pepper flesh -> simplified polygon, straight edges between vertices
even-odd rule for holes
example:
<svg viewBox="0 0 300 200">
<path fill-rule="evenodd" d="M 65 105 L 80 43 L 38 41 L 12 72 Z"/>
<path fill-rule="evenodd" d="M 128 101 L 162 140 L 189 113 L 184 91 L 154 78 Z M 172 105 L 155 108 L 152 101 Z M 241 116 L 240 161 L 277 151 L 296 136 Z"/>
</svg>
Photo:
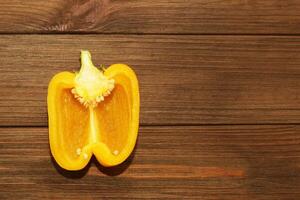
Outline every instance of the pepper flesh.
<svg viewBox="0 0 300 200">
<path fill-rule="evenodd" d="M 140 104 L 138 82 L 135 74 L 131 68 L 123 64 L 115 64 L 111 66 L 103 72 L 93 66 L 89 52 L 82 50 L 81 57 L 82 67 L 78 74 L 67 72 L 61 72 L 54 76 L 49 84 L 47 101 L 48 105 L 49 131 L 50 148 L 53 156 L 59 165 L 68 170 L 79 170 L 86 166 L 93 154 L 102 165 L 107 166 L 114 166 L 119 164 L 126 160 L 133 150 L 137 139 L 139 120 L 139 108 Z"/>
</svg>

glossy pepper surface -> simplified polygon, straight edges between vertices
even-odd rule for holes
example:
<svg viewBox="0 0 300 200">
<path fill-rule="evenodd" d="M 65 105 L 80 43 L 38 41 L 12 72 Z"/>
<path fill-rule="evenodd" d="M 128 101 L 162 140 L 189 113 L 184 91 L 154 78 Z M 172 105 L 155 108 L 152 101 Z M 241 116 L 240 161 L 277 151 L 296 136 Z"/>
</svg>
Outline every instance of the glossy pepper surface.
<svg viewBox="0 0 300 200">
<path fill-rule="evenodd" d="M 69 170 L 79 170 L 85 167 L 93 154 L 101 164 L 105 166 L 115 166 L 127 159 L 133 150 L 137 139 L 139 122 L 139 111 L 140 103 L 138 82 L 135 73 L 129 66 L 122 64 L 116 64 L 112 65 L 106 69 L 99 69 L 94 66 L 91 60 L 91 54 L 87 51 L 81 51 L 81 70 L 77 73 L 65 72 L 61 72 L 55 75 L 49 83 L 47 100 L 48 108 L 49 134 L 50 146 L 52 154 L 58 164 L 63 168 Z"/>
</svg>

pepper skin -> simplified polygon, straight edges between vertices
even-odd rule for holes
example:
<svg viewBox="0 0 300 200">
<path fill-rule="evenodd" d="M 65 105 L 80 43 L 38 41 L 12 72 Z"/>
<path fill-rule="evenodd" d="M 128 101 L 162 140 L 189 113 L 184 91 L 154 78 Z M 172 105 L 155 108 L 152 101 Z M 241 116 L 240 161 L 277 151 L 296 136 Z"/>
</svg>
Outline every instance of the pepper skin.
<svg viewBox="0 0 300 200">
<path fill-rule="evenodd" d="M 79 73 L 61 72 L 55 75 L 49 83 L 47 100 L 48 108 L 49 134 L 50 148 L 53 156 L 58 164 L 63 168 L 69 170 L 79 170 L 85 167 L 93 154 L 101 164 L 108 167 L 118 165 L 127 159 L 133 150 L 137 139 L 139 123 L 139 112 L 140 102 L 138 81 L 134 72 L 129 66 L 122 64 L 115 64 L 105 69 L 100 70 L 94 66 L 91 60 L 91 54 L 87 51 L 81 51 L 81 68 Z"/>
</svg>

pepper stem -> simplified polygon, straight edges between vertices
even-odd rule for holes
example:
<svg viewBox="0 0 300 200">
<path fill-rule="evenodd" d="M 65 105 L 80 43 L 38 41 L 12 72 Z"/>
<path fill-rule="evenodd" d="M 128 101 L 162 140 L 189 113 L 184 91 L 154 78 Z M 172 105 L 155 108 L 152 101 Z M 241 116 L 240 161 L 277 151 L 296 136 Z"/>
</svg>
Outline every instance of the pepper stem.
<svg viewBox="0 0 300 200">
<path fill-rule="evenodd" d="M 89 51 L 85 50 L 81 50 L 81 68 L 79 73 L 84 73 L 85 71 L 89 71 L 95 69 L 93 70 L 97 70 L 97 69 L 93 64 L 92 60 L 91 59 L 91 55 Z"/>
</svg>

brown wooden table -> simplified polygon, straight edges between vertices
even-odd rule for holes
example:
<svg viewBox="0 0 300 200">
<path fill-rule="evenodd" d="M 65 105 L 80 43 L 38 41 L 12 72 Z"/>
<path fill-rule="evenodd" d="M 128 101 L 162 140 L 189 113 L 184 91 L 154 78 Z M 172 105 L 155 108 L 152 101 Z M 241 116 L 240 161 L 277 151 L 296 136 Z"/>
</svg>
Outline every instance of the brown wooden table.
<svg viewBox="0 0 300 200">
<path fill-rule="evenodd" d="M 138 198 L 165 199 L 169 198 L 214 199 L 300 199 L 300 0 L 188 0 L 125 0 L 85 0 L 47 0 L 0 0 L 0 199 L 131 199 Z M 56 164 L 49 152 L 46 99 L 48 82 L 55 73 L 65 70 L 73 71 L 79 68 L 79 52 L 82 48 L 92 51 L 94 63 L 108 65 L 115 63 L 126 63 L 133 67 L 139 77 L 141 94 L 141 120 L 138 143 L 133 154 L 125 163 L 113 168 L 104 168 L 93 159 L 86 169 L 76 172 L 65 171 Z"/>
</svg>

